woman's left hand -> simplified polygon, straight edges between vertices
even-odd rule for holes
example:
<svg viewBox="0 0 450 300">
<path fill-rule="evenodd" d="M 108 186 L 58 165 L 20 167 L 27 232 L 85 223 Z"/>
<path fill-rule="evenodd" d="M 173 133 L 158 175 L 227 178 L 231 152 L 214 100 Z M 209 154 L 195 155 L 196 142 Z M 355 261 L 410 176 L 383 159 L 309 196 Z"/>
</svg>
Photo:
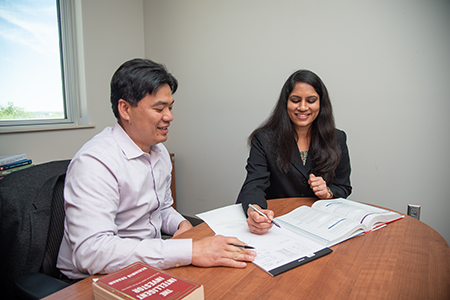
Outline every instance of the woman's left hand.
<svg viewBox="0 0 450 300">
<path fill-rule="evenodd" d="M 313 174 L 310 174 L 310 179 L 309 177 L 308 183 L 315 194 L 319 199 L 331 199 L 333 196 L 329 191 L 326 183 L 322 177 L 318 176 L 317 177 Z"/>
</svg>

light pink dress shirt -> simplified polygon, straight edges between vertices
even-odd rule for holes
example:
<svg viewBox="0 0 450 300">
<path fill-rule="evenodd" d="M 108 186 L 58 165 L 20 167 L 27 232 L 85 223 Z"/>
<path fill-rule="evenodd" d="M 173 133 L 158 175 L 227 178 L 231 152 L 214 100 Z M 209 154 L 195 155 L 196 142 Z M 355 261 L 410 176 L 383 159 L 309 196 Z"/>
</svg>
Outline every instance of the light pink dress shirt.
<svg viewBox="0 0 450 300">
<path fill-rule="evenodd" d="M 74 279 L 84 278 L 92 274 L 110 273 L 137 261 L 141 261 L 161 269 L 190 264 L 192 259 L 192 239 L 177 239 L 161 240 L 161 231 L 172 235 L 184 219 L 172 206 L 173 201 L 170 188 L 172 166 L 168 151 L 161 143 L 153 146 L 150 154 L 144 152 L 133 142 L 120 125 L 116 123 L 115 127 L 107 127 L 83 146 L 72 159 L 67 171 L 64 194 L 66 215 L 64 236 L 61 245 L 57 266 L 67 277 Z"/>
</svg>

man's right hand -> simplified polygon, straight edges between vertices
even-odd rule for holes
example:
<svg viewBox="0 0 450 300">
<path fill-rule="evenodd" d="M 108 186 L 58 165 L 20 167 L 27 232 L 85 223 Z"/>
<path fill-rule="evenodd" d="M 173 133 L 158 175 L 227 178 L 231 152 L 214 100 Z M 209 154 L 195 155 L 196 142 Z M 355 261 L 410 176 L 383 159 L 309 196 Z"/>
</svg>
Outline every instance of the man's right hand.
<svg viewBox="0 0 450 300">
<path fill-rule="evenodd" d="M 259 234 L 260 235 L 265 233 L 271 228 L 273 224 L 270 222 L 273 220 L 274 216 L 274 212 L 271 210 L 266 210 L 262 209 L 257 205 L 253 205 L 256 207 L 261 211 L 266 214 L 268 218 L 265 217 L 261 215 L 249 207 L 247 211 L 248 218 L 247 219 L 248 226 L 251 232 L 255 234 Z"/>
<path fill-rule="evenodd" d="M 222 266 L 238 268 L 246 268 L 246 262 L 252 262 L 256 256 L 256 252 L 254 251 L 231 245 L 233 244 L 246 245 L 235 237 L 226 237 L 219 235 L 216 236 L 206 237 L 193 242 L 192 261 L 192 265 L 201 267 Z"/>
</svg>

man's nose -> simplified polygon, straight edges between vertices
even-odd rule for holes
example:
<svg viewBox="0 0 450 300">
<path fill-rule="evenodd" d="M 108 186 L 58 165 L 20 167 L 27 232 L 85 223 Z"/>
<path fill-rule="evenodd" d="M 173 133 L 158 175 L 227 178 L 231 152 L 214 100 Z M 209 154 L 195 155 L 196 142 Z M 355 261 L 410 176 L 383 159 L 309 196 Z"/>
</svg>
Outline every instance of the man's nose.
<svg viewBox="0 0 450 300">
<path fill-rule="evenodd" d="M 171 110 L 166 110 L 168 111 L 164 114 L 163 119 L 163 120 L 167 122 L 171 122 L 173 119 L 173 114 Z"/>
</svg>

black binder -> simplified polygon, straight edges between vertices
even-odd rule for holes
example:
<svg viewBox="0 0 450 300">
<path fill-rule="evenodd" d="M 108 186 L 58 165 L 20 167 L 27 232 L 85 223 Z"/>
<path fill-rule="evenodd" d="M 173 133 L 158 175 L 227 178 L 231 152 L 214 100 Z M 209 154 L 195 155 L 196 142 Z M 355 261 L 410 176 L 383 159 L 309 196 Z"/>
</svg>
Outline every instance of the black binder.
<svg viewBox="0 0 450 300">
<path fill-rule="evenodd" d="M 332 252 L 333 250 L 329 248 L 325 248 L 316 252 L 312 255 L 310 256 L 306 256 L 295 260 L 282 266 L 276 268 L 269 271 L 269 275 L 276 276 L 282 273 L 299 266 L 307 263 L 311 261 L 326 255 Z"/>
</svg>

